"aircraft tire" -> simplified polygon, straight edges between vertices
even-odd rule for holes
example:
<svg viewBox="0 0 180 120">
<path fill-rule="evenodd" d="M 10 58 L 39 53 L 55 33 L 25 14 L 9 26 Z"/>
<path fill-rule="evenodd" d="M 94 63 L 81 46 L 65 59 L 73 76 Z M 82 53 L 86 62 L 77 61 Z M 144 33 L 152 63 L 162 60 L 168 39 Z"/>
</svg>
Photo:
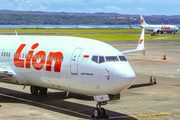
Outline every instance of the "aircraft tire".
<svg viewBox="0 0 180 120">
<path fill-rule="evenodd" d="M 47 88 L 40 87 L 40 89 L 38 90 L 40 90 L 39 94 L 42 95 L 47 95 Z"/>
<path fill-rule="evenodd" d="M 104 116 L 106 115 L 106 112 L 104 108 L 101 108 L 101 115 Z"/>
<path fill-rule="evenodd" d="M 100 112 L 99 108 L 95 108 L 93 112 L 93 115 L 95 118 L 99 118 L 101 116 L 101 112 Z"/>
<path fill-rule="evenodd" d="M 33 95 L 37 95 L 38 93 L 39 87 L 35 86 L 31 86 L 30 89 L 31 94 Z"/>
</svg>

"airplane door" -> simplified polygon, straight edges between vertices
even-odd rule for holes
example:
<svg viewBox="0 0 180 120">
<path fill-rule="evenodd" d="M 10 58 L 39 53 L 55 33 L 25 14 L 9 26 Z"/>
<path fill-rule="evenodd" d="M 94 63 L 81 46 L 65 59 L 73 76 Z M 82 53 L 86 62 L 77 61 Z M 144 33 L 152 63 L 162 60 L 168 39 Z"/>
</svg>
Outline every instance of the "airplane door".
<svg viewBox="0 0 180 120">
<path fill-rule="evenodd" d="M 4 60 L 4 54 L 5 50 L 3 48 L 1 51 L 0 61 L 3 62 Z"/>
<path fill-rule="evenodd" d="M 71 58 L 71 69 L 70 67 L 71 71 L 72 76 L 73 75 L 77 75 L 78 73 L 78 61 L 80 54 L 82 50 L 81 48 L 76 48 L 78 49 L 75 49 Z"/>
</svg>

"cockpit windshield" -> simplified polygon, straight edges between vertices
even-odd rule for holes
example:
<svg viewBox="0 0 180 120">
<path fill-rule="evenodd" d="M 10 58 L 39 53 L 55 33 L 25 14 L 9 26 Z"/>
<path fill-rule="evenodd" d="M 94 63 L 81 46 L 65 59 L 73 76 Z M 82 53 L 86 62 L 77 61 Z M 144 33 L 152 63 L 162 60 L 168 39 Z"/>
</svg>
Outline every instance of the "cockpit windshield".
<svg viewBox="0 0 180 120">
<path fill-rule="evenodd" d="M 104 56 L 106 57 L 102 56 L 92 56 L 92 59 L 91 60 L 99 64 L 102 63 L 106 62 L 110 62 L 123 61 L 127 61 L 125 57 L 126 56 Z"/>
<path fill-rule="evenodd" d="M 105 62 L 104 57 L 105 56 L 94 56 L 92 57 L 92 61 L 93 61 L 97 63 L 101 63 Z"/>
<path fill-rule="evenodd" d="M 122 61 L 127 61 L 125 57 L 126 56 L 119 56 L 119 59 Z"/>
<path fill-rule="evenodd" d="M 105 62 L 104 57 L 105 56 L 99 56 L 99 63 L 101 63 Z"/>
<path fill-rule="evenodd" d="M 106 62 L 110 62 L 119 61 L 117 56 L 105 56 Z"/>
</svg>

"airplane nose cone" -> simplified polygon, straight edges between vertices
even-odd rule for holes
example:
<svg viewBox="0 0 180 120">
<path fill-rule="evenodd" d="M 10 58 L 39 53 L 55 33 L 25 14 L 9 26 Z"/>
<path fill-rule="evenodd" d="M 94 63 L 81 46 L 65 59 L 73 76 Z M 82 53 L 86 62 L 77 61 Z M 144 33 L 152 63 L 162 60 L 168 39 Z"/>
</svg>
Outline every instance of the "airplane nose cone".
<svg viewBox="0 0 180 120">
<path fill-rule="evenodd" d="M 120 92 L 128 88 L 129 87 L 135 82 L 136 76 L 132 68 L 128 62 L 127 62 L 123 64 L 116 64 L 116 66 L 114 68 L 113 72 L 113 76 L 114 84 L 117 90 Z"/>
</svg>

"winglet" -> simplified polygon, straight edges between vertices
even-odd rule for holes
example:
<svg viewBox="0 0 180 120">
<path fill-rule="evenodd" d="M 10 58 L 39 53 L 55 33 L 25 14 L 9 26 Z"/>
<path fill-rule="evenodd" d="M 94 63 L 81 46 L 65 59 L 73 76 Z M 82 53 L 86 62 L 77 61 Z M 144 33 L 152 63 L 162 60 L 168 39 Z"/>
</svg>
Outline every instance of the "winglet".
<svg viewBox="0 0 180 120">
<path fill-rule="evenodd" d="M 138 45 L 136 49 L 140 51 L 141 51 L 141 52 L 145 57 L 145 53 L 144 40 L 144 30 L 143 28 L 141 35 L 141 37 L 140 37 Z"/>
<path fill-rule="evenodd" d="M 15 33 L 17 35 L 18 35 L 16 30 Z"/>
<path fill-rule="evenodd" d="M 140 52 L 144 55 L 145 55 L 145 51 L 144 42 L 144 30 L 143 28 L 140 39 L 139 40 L 137 48 L 132 50 L 124 51 L 120 52 L 123 54 L 127 54 L 135 52 Z"/>
</svg>

